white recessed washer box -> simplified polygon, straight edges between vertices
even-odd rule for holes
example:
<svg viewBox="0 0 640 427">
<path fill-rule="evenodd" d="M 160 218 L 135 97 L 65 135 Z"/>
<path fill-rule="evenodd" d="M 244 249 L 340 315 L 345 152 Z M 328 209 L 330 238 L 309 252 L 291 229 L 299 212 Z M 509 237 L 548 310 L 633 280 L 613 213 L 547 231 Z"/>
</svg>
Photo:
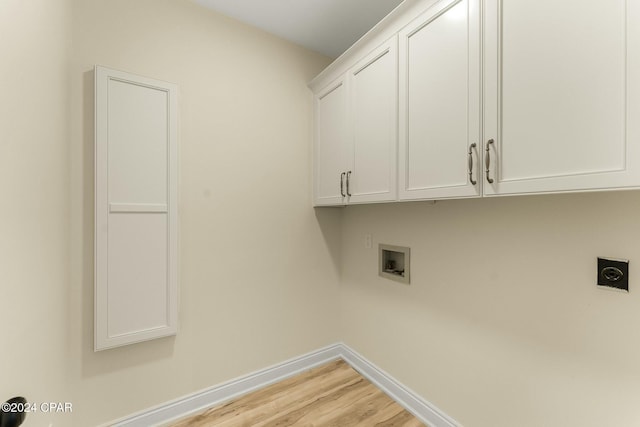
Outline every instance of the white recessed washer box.
<svg viewBox="0 0 640 427">
<path fill-rule="evenodd" d="M 407 284 L 410 284 L 410 249 L 411 248 L 384 244 L 379 244 L 379 276 L 392 280 Z"/>
</svg>

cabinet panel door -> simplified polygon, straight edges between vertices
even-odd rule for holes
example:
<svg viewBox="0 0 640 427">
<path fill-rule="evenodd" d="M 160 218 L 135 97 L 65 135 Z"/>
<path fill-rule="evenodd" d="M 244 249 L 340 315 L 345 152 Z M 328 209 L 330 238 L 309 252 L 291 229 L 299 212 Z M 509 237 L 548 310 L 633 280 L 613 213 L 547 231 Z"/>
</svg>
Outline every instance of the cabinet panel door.
<svg viewBox="0 0 640 427">
<path fill-rule="evenodd" d="M 397 41 L 395 37 L 362 59 L 349 73 L 350 83 L 350 98 L 352 135 L 351 156 L 352 161 L 350 166 L 348 199 L 349 203 L 384 201 L 396 200 L 397 189 Z"/>
<path fill-rule="evenodd" d="M 640 20 L 638 0 L 615 0 L 599 2 L 541 0 L 533 2 L 522 0 L 488 0 L 486 13 L 485 80 L 485 140 L 495 140 L 490 146 L 490 184 L 485 181 L 485 194 L 503 194 L 587 190 L 640 185 L 640 138 L 639 127 L 640 41 L 638 26 Z"/>
<path fill-rule="evenodd" d="M 177 87 L 171 84 L 97 66 L 95 72 L 96 106 L 95 177 L 95 349 L 100 350 L 176 334 L 177 330 L 177 306 L 178 278 L 177 267 Z"/>
<path fill-rule="evenodd" d="M 347 97 L 348 93 L 346 80 L 344 77 L 331 84 L 325 89 L 315 96 L 315 110 L 314 189 L 314 206 L 329 205 L 339 205 L 346 201 L 342 195 L 346 179 L 341 179 L 347 171 L 346 159 L 348 139 L 347 128 L 348 118 Z"/>
<path fill-rule="evenodd" d="M 399 34 L 399 47 L 400 69 L 399 82 L 400 188 L 399 193 L 400 199 L 431 199 L 479 196 L 480 190 L 478 157 L 480 141 L 480 35 L 479 0 L 440 1 L 417 19 Z M 469 173 L 470 156 L 473 164 L 471 176 Z"/>
</svg>

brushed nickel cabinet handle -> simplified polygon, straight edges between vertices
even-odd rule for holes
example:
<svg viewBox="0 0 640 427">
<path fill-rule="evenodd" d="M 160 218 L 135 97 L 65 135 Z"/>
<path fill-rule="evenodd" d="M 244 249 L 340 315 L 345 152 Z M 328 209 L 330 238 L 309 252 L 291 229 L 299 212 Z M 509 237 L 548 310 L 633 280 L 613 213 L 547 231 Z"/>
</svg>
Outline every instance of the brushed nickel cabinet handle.
<svg viewBox="0 0 640 427">
<path fill-rule="evenodd" d="M 346 196 L 344 192 L 344 182 L 345 172 L 342 172 L 340 176 L 340 192 L 343 198 L 344 197 Z"/>
<path fill-rule="evenodd" d="M 472 143 L 469 147 L 468 152 L 468 170 L 469 180 L 471 184 L 475 186 L 477 183 L 477 181 L 473 179 L 473 157 L 472 150 L 476 148 L 477 144 L 476 143 Z"/>
<path fill-rule="evenodd" d="M 489 176 L 490 170 L 490 161 L 491 163 L 490 154 L 490 145 L 494 143 L 494 139 L 487 140 L 485 159 L 486 175 L 486 179 L 488 183 L 492 183 L 495 181 Z"/>
<path fill-rule="evenodd" d="M 346 175 L 346 190 L 347 196 L 351 197 L 352 195 L 350 192 L 350 178 L 352 171 L 348 171 Z"/>
</svg>

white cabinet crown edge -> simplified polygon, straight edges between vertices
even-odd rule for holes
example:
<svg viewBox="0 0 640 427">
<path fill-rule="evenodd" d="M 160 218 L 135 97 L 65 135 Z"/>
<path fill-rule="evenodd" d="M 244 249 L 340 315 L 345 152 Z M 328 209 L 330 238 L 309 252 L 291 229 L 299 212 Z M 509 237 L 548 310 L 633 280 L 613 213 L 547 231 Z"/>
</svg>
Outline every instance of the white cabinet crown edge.
<svg viewBox="0 0 640 427">
<path fill-rule="evenodd" d="M 426 10 L 440 0 L 405 0 L 364 35 L 340 56 L 336 59 L 315 78 L 309 82 L 308 86 L 314 93 L 326 86 L 331 82 L 336 80 L 343 74 L 349 71 L 354 64 L 377 48 L 382 44 L 397 34 L 401 29 Z"/>
</svg>

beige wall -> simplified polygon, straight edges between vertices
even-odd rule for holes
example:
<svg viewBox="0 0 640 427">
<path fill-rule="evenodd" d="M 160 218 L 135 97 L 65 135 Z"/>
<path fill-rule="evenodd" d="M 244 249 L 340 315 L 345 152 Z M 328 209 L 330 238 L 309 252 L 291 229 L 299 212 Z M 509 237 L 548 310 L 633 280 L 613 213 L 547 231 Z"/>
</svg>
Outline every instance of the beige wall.
<svg viewBox="0 0 640 427">
<path fill-rule="evenodd" d="M 31 402 L 70 401 L 72 397 L 66 380 L 69 366 L 67 348 L 69 255 L 68 128 L 68 93 L 67 64 L 69 41 L 69 6 L 66 1 L 34 0 L 2 0 L 0 4 L 0 293 L 0 324 L 2 328 L 2 343 L 0 347 L 0 402 L 17 395 L 26 396 Z M 30 425 L 45 425 L 56 417 L 37 412 L 28 416 Z"/>
<path fill-rule="evenodd" d="M 362 206 L 343 209 L 310 209 L 310 177 L 311 99 L 306 84 L 329 60 L 181 0 L 31 0 L 0 1 L 0 80 L 3 90 L 0 112 L 0 275 L 3 307 L 0 316 L 4 328 L 0 401 L 20 393 L 35 401 L 72 401 L 74 415 L 29 414 L 32 425 L 94 425 L 161 403 L 342 339 L 349 345 L 467 426 L 563 426 L 640 425 L 636 402 L 640 401 L 640 340 L 636 260 L 640 259 L 639 192 L 587 194 Z M 181 273 L 180 330 L 179 336 L 93 353 L 93 67 L 95 63 L 177 83 L 180 87 Z M 371 233 L 375 241 L 412 247 L 412 283 L 409 287 L 377 277 L 377 251 L 364 248 L 364 234 Z M 595 258 L 599 255 L 631 259 L 631 294 L 598 290 L 595 285 Z"/>
<path fill-rule="evenodd" d="M 640 294 L 638 286 L 640 251 L 640 193 L 635 191 L 598 194 L 555 195 L 469 200 L 348 207 L 344 213 L 342 254 L 344 261 L 341 287 L 342 335 L 345 342 L 464 425 L 476 427 L 579 426 L 640 426 L 640 329 Z M 375 244 L 386 243 L 411 247 L 412 283 L 408 286 L 377 277 L 377 250 L 364 248 L 364 235 L 371 232 Z M 630 259 L 631 292 L 627 294 L 596 288 L 596 259 L 599 255 Z"/>
<path fill-rule="evenodd" d="M 75 407 L 74 426 L 87 426 L 108 421 L 257 370 L 337 341 L 337 265 L 327 245 L 339 246 L 339 212 L 320 212 L 318 220 L 311 207 L 310 182 L 311 95 L 305 84 L 328 63 L 328 59 L 182 0 L 74 0 L 73 5 L 73 42 L 71 58 L 71 282 L 70 337 L 73 366 L 70 378 Z M 97 64 L 175 83 L 179 86 L 180 202 L 180 330 L 176 337 L 93 353 L 93 65 Z"/>
</svg>

